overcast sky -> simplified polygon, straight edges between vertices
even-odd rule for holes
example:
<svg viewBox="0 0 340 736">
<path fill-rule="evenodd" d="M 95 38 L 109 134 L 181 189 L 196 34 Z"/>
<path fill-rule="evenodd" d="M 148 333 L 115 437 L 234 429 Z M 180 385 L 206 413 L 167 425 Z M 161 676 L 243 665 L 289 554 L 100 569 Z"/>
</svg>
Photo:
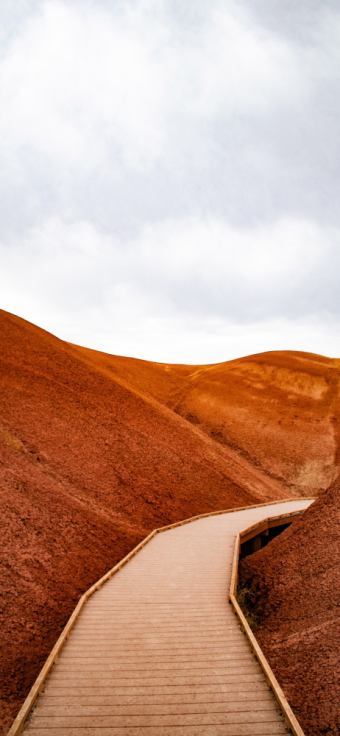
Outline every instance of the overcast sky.
<svg viewBox="0 0 340 736">
<path fill-rule="evenodd" d="M 212 363 L 266 350 L 295 349 L 340 357 L 340 5 L 336 0 L 94 0 L 1 0 L 0 107 L 0 279 L 1 307 L 33 322 L 64 339 L 108 352 L 164 362 Z"/>
</svg>

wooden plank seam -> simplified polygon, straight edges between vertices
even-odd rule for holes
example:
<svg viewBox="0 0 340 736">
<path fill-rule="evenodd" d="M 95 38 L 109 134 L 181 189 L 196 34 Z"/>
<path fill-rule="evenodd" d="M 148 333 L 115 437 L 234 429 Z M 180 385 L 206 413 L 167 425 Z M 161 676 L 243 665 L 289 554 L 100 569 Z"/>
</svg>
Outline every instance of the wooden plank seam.
<svg viewBox="0 0 340 736">
<path fill-rule="evenodd" d="M 286 727 L 296 736 L 305 736 L 303 731 L 290 706 L 288 701 L 256 639 L 237 601 L 238 569 L 241 540 L 245 535 L 249 539 L 249 533 L 254 532 L 251 536 L 255 536 L 266 523 L 268 528 L 268 522 L 290 517 L 295 517 L 304 512 L 292 512 L 291 514 L 287 514 L 276 517 L 270 517 L 238 533 L 236 538 L 234 551 L 231 580 L 229 599 L 239 620 L 254 653 L 264 673 L 266 680 L 276 699 L 284 716 Z"/>
<path fill-rule="evenodd" d="M 111 569 L 82 595 L 56 643 L 46 661 L 6 736 L 19 736 L 23 729 L 27 718 L 42 690 L 47 677 L 60 652 L 84 605 L 90 596 L 108 580 L 158 533 L 163 532 L 206 517 L 236 512 L 302 500 L 315 500 L 315 498 L 295 498 L 281 500 L 207 513 L 188 518 L 167 526 L 156 528 L 116 565 Z M 282 693 L 282 703 L 278 701 L 286 718 L 284 703 L 285 697 L 276 680 L 238 605 L 233 591 L 237 590 L 237 578 L 240 538 L 238 533 L 235 548 L 232 572 L 232 586 L 230 590 L 230 600 L 242 624 L 260 664 L 263 670 L 262 659 L 270 671 L 272 680 Z M 295 736 L 305 736 L 289 706 L 286 700 L 290 712 L 297 725 L 299 730 L 295 730 L 290 726 Z M 251 643 L 253 638 L 261 656 L 261 660 Z M 263 521 L 249 528 L 244 533 L 258 527 Z M 235 574 L 236 576 L 236 588 L 235 585 Z M 250 638 L 247 630 L 249 629 Z M 292 515 L 296 515 L 294 511 Z"/>
</svg>

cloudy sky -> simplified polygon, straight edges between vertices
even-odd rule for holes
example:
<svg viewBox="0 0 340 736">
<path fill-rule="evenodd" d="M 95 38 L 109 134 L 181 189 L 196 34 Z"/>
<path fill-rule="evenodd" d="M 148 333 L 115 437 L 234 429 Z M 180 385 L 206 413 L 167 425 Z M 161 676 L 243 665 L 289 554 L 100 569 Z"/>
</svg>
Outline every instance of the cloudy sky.
<svg viewBox="0 0 340 736">
<path fill-rule="evenodd" d="M 1 4 L 0 107 L 0 281 L 1 307 L 44 327 L 63 339 L 113 353 L 166 362 L 211 363 L 265 350 L 286 349 L 303 350 L 340 357 L 340 121 L 340 8 L 338 0 L 112 0 L 3 0 Z"/>
</svg>

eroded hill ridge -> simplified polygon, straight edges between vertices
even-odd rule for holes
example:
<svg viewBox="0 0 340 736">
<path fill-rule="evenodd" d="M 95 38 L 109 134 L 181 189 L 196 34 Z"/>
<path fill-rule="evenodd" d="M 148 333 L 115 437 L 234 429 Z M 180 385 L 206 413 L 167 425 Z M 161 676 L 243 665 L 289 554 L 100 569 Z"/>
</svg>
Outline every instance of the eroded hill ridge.
<svg viewBox="0 0 340 736">
<path fill-rule="evenodd" d="M 232 453 L 270 477 L 285 485 L 293 495 L 311 495 L 327 488 L 337 476 L 338 470 L 335 461 L 336 445 L 335 434 L 337 415 L 340 361 L 312 354 L 289 351 L 260 354 L 220 364 L 204 366 L 167 365 L 107 355 L 83 348 L 76 348 L 94 364 L 127 380 L 130 384 L 163 403 Z"/>
<path fill-rule="evenodd" d="M 337 440 L 339 361 L 310 354 L 291 352 L 265 353 L 217 365 L 201 366 L 167 365 L 108 355 L 66 343 L 22 319 L 0 311 L 1 354 L 1 400 L 0 421 L 2 541 L 3 548 L 0 584 L 0 622 L 5 640 L 0 668 L 0 678 L 3 733 L 8 727 L 81 593 L 122 557 L 153 528 L 205 512 L 300 495 L 310 496 L 326 488 L 337 475 Z"/>
</svg>

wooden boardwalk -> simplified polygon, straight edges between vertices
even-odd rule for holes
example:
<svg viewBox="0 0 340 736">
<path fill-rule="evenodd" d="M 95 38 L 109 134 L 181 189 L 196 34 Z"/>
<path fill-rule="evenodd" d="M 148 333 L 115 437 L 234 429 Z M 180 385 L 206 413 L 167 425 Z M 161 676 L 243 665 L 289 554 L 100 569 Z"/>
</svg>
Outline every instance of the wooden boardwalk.
<svg viewBox="0 0 340 736">
<path fill-rule="evenodd" d="M 46 681 L 45 688 L 23 732 L 29 736 L 188 736 L 272 736 L 286 733 L 283 718 L 228 600 L 232 562 L 236 533 L 265 518 L 305 508 L 311 503 L 307 500 L 265 506 L 203 518 L 158 534 L 87 601 Z"/>
</svg>

